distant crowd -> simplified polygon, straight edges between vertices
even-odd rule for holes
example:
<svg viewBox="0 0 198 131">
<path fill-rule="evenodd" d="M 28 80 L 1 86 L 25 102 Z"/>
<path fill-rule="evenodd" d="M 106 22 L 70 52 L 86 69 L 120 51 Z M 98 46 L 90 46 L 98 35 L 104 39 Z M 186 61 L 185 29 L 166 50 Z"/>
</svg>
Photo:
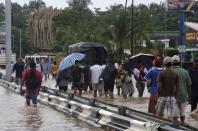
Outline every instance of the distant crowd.
<svg viewBox="0 0 198 131">
<path fill-rule="evenodd" d="M 179 118 L 181 123 L 184 123 L 185 119 L 185 114 L 187 103 L 191 104 L 191 111 L 197 109 L 198 97 L 198 58 L 195 58 L 192 68 L 186 70 L 182 68 L 181 63 L 179 56 L 176 55 L 172 57 L 164 57 L 166 58 L 156 57 L 153 61 L 153 67 L 147 70 L 142 61 L 138 61 L 134 69 L 132 69 L 128 59 L 127 58 L 121 62 L 115 63 L 109 59 L 108 63 L 102 65 L 97 63 L 90 65 L 89 62 L 85 62 L 82 67 L 80 61 L 76 60 L 74 65 L 71 67 L 63 70 L 59 70 L 57 63 L 48 61 L 47 59 L 42 61 L 36 61 L 35 66 L 35 70 L 39 71 L 41 75 L 46 80 L 48 80 L 50 75 L 51 77 L 56 80 L 56 87 L 58 87 L 60 92 L 67 92 L 70 83 L 72 83 L 71 89 L 74 90 L 74 94 L 80 96 L 84 93 L 92 93 L 94 98 L 99 97 L 104 97 L 112 99 L 114 98 L 114 87 L 118 88 L 117 89 L 117 95 L 121 95 L 125 98 L 132 97 L 134 93 L 134 84 L 137 89 L 139 97 L 142 97 L 146 86 L 150 95 L 148 112 L 159 116 L 164 117 L 164 115 L 170 119 L 175 121 L 179 121 Z M 18 80 L 20 79 L 24 82 L 26 77 L 24 77 L 24 71 L 29 70 L 31 63 L 31 61 L 26 60 L 25 63 L 19 58 L 13 66 L 13 72 L 15 71 L 16 75 L 16 79 L 15 81 L 18 85 Z"/>
</svg>

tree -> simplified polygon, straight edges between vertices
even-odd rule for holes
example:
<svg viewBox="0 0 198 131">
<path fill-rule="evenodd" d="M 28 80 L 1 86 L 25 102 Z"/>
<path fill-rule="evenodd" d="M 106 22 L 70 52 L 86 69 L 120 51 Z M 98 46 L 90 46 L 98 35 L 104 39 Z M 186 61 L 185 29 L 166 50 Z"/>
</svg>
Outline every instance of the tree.
<svg viewBox="0 0 198 131">
<path fill-rule="evenodd" d="M 0 21 L 4 21 L 5 17 L 5 7 L 3 3 L 0 3 Z"/>
<path fill-rule="evenodd" d="M 69 0 L 68 3 L 69 7 L 75 9 L 81 9 L 79 8 L 84 9 L 88 9 L 88 5 L 92 4 L 91 1 L 92 0 Z"/>
<path fill-rule="evenodd" d="M 25 28 L 25 25 L 26 21 L 25 17 L 23 13 L 23 9 L 20 5 L 16 3 L 12 3 L 12 10 L 11 14 L 12 20 L 12 26 L 15 26 L 19 28 Z"/>
<path fill-rule="evenodd" d="M 45 2 L 44 2 L 41 0 L 38 0 L 34 1 L 30 1 L 29 6 L 30 9 L 33 10 L 40 10 L 38 9 L 42 8 L 46 6 Z"/>
</svg>

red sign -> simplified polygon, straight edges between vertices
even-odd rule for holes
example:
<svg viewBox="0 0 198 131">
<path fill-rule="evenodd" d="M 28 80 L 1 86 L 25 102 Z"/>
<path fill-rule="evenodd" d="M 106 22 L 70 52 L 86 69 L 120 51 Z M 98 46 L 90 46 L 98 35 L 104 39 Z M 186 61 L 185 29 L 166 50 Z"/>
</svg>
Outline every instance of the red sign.
<svg viewBox="0 0 198 131">
<path fill-rule="evenodd" d="M 198 43 L 198 32 L 190 32 L 186 33 L 186 41 L 189 43 Z"/>
<path fill-rule="evenodd" d="M 183 8 L 187 5 L 188 5 L 195 0 L 167 0 L 167 4 L 169 9 L 172 9 Z"/>
<path fill-rule="evenodd" d="M 0 32 L 0 41 L 6 41 L 6 37 L 5 32 Z"/>
</svg>

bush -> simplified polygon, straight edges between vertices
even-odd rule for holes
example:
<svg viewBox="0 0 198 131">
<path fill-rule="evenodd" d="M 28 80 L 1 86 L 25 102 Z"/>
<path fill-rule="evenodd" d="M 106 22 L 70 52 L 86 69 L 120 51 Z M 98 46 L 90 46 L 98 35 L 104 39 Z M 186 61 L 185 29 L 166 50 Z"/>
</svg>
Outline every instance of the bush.
<svg viewBox="0 0 198 131">
<path fill-rule="evenodd" d="M 171 57 L 175 55 L 178 55 L 179 53 L 178 49 L 165 49 L 164 52 L 165 55 L 166 53 L 166 56 L 170 56 Z"/>
</svg>

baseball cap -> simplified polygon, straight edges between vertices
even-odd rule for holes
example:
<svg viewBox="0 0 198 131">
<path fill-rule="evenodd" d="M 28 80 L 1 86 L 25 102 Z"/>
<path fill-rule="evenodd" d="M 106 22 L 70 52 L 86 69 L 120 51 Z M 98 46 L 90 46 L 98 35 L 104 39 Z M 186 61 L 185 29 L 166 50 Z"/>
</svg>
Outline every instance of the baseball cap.
<svg viewBox="0 0 198 131">
<path fill-rule="evenodd" d="M 172 61 L 175 62 L 180 62 L 180 57 L 178 55 L 174 55 L 172 58 Z"/>
<path fill-rule="evenodd" d="M 172 58 L 168 56 L 164 58 L 163 62 L 165 65 L 169 63 L 172 63 Z"/>
</svg>

